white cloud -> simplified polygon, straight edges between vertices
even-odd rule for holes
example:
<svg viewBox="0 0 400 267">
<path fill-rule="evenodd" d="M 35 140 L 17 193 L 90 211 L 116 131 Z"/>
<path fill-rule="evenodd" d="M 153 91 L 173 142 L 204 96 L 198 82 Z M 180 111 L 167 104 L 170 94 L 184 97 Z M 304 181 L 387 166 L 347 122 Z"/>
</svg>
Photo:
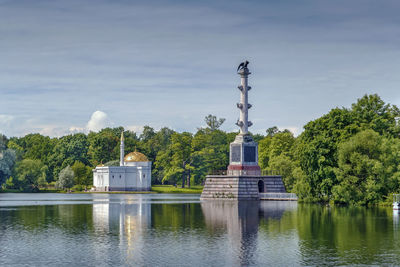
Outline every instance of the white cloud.
<svg viewBox="0 0 400 267">
<path fill-rule="evenodd" d="M 38 129 L 38 131 L 41 135 L 53 137 L 60 137 L 70 133 L 65 129 L 65 128 L 54 125 L 42 125 L 37 127 Z M 29 132 L 25 133 L 28 134 Z"/>
<path fill-rule="evenodd" d="M 106 127 L 112 126 L 113 125 L 108 118 L 108 116 L 105 112 L 99 111 L 94 111 L 91 116 L 90 119 L 85 126 L 76 125 L 70 126 L 59 124 L 49 124 L 41 122 L 37 117 L 26 117 L 0 114 L 0 133 L 6 134 L 8 136 L 23 136 L 27 134 L 34 133 L 39 133 L 46 136 L 55 137 L 59 137 L 70 134 L 83 133 L 87 133 L 91 131 L 97 132 Z M 144 128 L 141 126 L 132 126 L 127 128 L 136 132 L 140 131 Z"/>
<path fill-rule="evenodd" d="M 303 130 L 298 127 L 294 126 L 278 126 L 279 130 L 282 131 L 286 129 L 293 133 L 295 137 L 296 136 L 297 137 L 302 131 Z"/>
<path fill-rule="evenodd" d="M 128 126 L 127 125 L 126 130 L 132 131 L 136 133 L 140 133 L 142 132 L 144 127 L 139 125 L 130 125 L 132 126 Z"/>
<path fill-rule="evenodd" d="M 88 131 L 92 131 L 97 132 L 106 127 L 110 125 L 110 123 L 108 117 L 106 113 L 101 111 L 95 111 L 88 122 L 86 127 Z"/>
<path fill-rule="evenodd" d="M 86 133 L 87 131 L 85 127 L 73 126 L 72 125 L 69 129 L 69 132 L 73 134 L 78 133 Z"/>
</svg>

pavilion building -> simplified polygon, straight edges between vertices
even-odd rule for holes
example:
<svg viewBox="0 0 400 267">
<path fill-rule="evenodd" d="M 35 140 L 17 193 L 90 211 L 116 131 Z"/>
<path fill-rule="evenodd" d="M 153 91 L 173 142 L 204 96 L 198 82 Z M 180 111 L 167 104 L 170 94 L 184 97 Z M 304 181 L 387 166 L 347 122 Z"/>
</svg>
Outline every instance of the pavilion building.
<svg viewBox="0 0 400 267">
<path fill-rule="evenodd" d="M 120 156 L 120 166 L 110 166 L 98 165 L 93 171 L 93 191 L 151 191 L 151 168 L 152 162 L 142 153 L 135 151 L 124 156 L 124 138 L 123 133 L 121 133 Z"/>
</svg>

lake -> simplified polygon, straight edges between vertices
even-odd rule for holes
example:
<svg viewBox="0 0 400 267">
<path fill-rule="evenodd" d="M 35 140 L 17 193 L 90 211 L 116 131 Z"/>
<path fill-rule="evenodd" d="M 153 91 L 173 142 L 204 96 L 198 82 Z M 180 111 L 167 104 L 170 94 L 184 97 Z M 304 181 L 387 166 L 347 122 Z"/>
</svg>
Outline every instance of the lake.
<svg viewBox="0 0 400 267">
<path fill-rule="evenodd" d="M 144 194 L 4 194 L 0 195 L 0 266 L 207 266 L 268 266 L 325 265 L 400 265 L 400 229 L 399 217 L 391 208 L 333 207 L 299 204 L 292 202 L 261 201 L 257 202 L 200 202 L 198 195 Z"/>
</svg>

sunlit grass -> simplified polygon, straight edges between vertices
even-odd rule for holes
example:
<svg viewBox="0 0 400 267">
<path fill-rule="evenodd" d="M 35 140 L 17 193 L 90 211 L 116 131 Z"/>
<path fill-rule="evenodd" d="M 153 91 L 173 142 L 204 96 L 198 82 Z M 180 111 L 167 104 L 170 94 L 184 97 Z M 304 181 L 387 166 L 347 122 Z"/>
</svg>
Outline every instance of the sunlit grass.
<svg viewBox="0 0 400 267">
<path fill-rule="evenodd" d="M 130 191 L 107 192 L 106 193 L 115 194 L 124 193 L 138 194 L 145 193 L 165 193 L 176 194 L 202 194 L 203 186 L 196 185 L 189 188 L 186 187 L 182 189 L 179 185 L 176 187 L 172 185 L 153 185 L 150 192 Z M 68 193 L 67 190 L 51 188 L 40 188 L 40 193 Z M 22 191 L 17 189 L 0 189 L 0 193 L 22 193 Z M 104 193 L 106 192 L 81 191 L 73 190 L 72 189 L 71 193 Z"/>
<path fill-rule="evenodd" d="M 195 186 L 191 186 L 191 188 L 181 188 L 179 185 L 176 187 L 172 185 L 153 185 L 152 187 L 152 191 L 158 193 L 170 193 L 191 194 L 189 193 L 196 194 L 201 194 L 203 189 L 203 186 L 198 186 L 200 185 Z"/>
</svg>

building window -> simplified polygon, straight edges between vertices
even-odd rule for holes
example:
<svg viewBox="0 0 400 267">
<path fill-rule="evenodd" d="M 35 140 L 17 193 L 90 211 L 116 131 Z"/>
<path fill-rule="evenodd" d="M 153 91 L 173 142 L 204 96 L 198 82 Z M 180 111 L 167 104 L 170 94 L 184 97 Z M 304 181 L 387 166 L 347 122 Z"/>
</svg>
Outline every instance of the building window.
<svg viewBox="0 0 400 267">
<path fill-rule="evenodd" d="M 121 175 L 119 175 L 119 178 L 121 178 Z"/>
<path fill-rule="evenodd" d="M 112 175 L 113 180 L 114 179 L 114 175 Z"/>
</svg>

